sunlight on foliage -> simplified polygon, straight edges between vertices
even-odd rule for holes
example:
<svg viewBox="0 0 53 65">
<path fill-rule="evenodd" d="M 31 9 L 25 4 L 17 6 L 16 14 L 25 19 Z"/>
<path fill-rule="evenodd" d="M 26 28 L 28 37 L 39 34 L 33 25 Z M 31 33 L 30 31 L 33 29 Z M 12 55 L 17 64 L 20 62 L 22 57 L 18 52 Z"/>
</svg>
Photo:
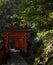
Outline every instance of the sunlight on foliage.
<svg viewBox="0 0 53 65">
<path fill-rule="evenodd" d="M 53 19 L 53 12 L 50 12 L 49 15 L 50 18 Z"/>
</svg>

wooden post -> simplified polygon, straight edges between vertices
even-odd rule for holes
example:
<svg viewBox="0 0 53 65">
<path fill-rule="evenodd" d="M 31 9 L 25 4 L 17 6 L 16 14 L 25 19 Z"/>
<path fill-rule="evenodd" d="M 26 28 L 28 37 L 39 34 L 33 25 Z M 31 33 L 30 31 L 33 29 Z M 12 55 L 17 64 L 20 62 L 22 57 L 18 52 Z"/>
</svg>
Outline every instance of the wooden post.
<svg viewBox="0 0 53 65">
<path fill-rule="evenodd" d="M 5 40 L 5 52 L 7 53 L 9 49 L 9 46 L 8 35 Z"/>
</svg>

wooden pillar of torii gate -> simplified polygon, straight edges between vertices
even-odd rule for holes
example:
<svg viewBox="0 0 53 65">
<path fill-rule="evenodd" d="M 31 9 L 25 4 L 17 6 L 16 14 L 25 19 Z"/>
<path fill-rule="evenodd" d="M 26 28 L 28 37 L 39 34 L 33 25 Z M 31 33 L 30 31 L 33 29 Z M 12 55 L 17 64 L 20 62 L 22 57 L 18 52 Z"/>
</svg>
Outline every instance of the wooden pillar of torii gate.
<svg viewBox="0 0 53 65">
<path fill-rule="evenodd" d="M 9 44 L 9 41 L 8 36 L 6 36 L 5 41 L 5 52 L 8 53 L 9 47 L 8 48 Z"/>
</svg>

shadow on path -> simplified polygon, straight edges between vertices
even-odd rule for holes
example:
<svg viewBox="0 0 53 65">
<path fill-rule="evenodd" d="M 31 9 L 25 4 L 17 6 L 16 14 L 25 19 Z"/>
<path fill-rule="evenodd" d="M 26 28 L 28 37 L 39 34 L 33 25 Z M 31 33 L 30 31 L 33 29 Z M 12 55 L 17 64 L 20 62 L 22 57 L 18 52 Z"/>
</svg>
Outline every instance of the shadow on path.
<svg viewBox="0 0 53 65">
<path fill-rule="evenodd" d="M 27 63 L 22 56 L 18 53 L 12 53 L 11 52 L 10 57 L 7 61 L 7 63 L 1 65 L 29 65 Z"/>
</svg>

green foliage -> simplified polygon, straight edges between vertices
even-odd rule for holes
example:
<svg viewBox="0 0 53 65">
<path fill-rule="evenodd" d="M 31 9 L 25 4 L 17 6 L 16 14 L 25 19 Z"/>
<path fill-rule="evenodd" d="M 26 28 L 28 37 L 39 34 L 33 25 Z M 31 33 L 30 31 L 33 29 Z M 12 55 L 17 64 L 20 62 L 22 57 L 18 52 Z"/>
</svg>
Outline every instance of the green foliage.
<svg viewBox="0 0 53 65">
<path fill-rule="evenodd" d="M 53 19 L 53 12 L 50 12 L 49 15 L 50 18 Z"/>
<path fill-rule="evenodd" d="M 40 46 L 40 48 L 38 48 L 36 54 L 38 55 L 36 56 L 35 54 L 35 60 L 33 65 L 39 65 L 39 63 L 43 65 L 45 65 L 45 61 L 43 57 L 42 62 L 40 60 L 42 52 L 43 53 L 47 51 L 48 49 L 47 50 L 48 43 L 53 43 L 53 29 L 51 30 L 46 31 L 42 31 L 38 33 L 37 32 L 37 36 L 42 38 L 43 42 L 43 45 Z M 53 63 L 50 61 L 49 60 L 48 65 Z M 44 55 L 44 57 L 45 57 L 45 56 Z M 48 58 L 49 58 L 49 57 L 48 56 Z M 47 65 L 47 64 L 46 63 L 46 65 Z"/>
<path fill-rule="evenodd" d="M 1 6 L 9 2 L 11 0 L 0 0 L 0 6 Z"/>
<path fill-rule="evenodd" d="M 53 2 L 52 1 L 42 0 L 23 0 L 23 3 L 25 4 L 22 4 L 23 8 L 20 12 L 21 21 L 25 22 L 24 21 L 26 22 L 24 23 L 29 22 L 30 22 L 29 25 L 30 23 L 32 28 L 32 25 L 31 23 L 32 21 L 35 25 L 36 26 L 32 29 L 40 31 L 40 30 L 47 29 L 45 30 L 52 29 L 53 28 L 52 23 L 53 25 L 52 18 L 52 14 L 53 10 L 52 12 L 53 4 Z M 51 2 L 52 2 L 52 3 L 51 4 Z M 51 6 L 52 6 L 52 7 L 51 8 Z M 34 22 L 35 22 L 36 23 L 34 23 Z M 27 25 L 27 24 L 26 23 L 26 25 Z M 37 26 L 37 24 L 38 24 L 38 25 Z M 33 24 L 33 26 L 34 26 L 34 25 Z"/>
<path fill-rule="evenodd" d="M 17 21 L 14 19 L 15 17 L 19 18 L 21 22 L 20 25 L 23 27 L 28 26 L 26 27 L 30 27 L 34 30 L 40 31 L 44 29 L 46 30 L 51 29 L 53 28 L 53 24 L 52 19 L 53 15 L 52 17 L 53 13 L 52 15 L 53 11 L 52 9 L 53 7 L 53 2 L 52 1 L 42 0 L 21 0 L 23 1 L 19 0 L 0 0 L 1 5 L 0 3 L 1 10 L 0 8 L 0 14 L 2 17 L 0 20 L 0 22 L 4 22 L 7 23 L 7 24 L 8 26 L 6 27 L 10 27 L 9 24 L 6 22 L 9 22 L 11 25 L 11 21 L 12 23 L 13 21 L 12 26 L 14 22 L 19 22 L 18 21 L 17 19 Z M 4 25 L 3 25 L 4 27 L 6 26 Z M 4 18 L 4 16 L 5 16 L 5 17 Z M 17 24 L 17 26 L 18 26 L 18 25 Z M 13 27 L 14 27 L 14 26 L 13 25 Z"/>
<path fill-rule="evenodd" d="M 53 42 L 53 28 L 52 30 L 44 31 L 43 31 L 39 33 L 37 33 L 38 37 L 42 37 L 42 38 L 44 42 L 44 45 L 46 43 Z"/>
<path fill-rule="evenodd" d="M 41 64 L 40 59 L 40 57 L 43 52 L 46 51 L 46 48 L 48 44 L 46 43 L 53 42 L 53 29 L 51 30 L 38 32 L 37 34 L 38 38 L 41 37 L 43 41 L 40 46 L 41 47 L 37 47 L 38 41 L 35 36 L 33 39 L 32 41 L 31 39 L 32 43 L 31 46 L 29 50 L 29 57 L 31 61 L 32 62 L 33 62 L 32 65 L 35 64 L 33 65 L 37 65 L 40 61 Z M 34 60 L 35 58 L 35 62 Z M 42 63 L 44 63 L 43 61 Z M 39 42 L 40 42 L 40 41 L 39 40 Z"/>
<path fill-rule="evenodd" d="M 35 33 L 31 34 L 31 35 L 29 39 L 30 39 L 30 47 L 29 47 L 29 58 L 31 62 L 34 62 L 34 59 L 37 57 L 44 51 L 44 45 L 43 42 L 41 40 L 36 39 L 37 36 L 36 36 L 36 34 L 35 35 L 33 35 Z M 34 36 L 34 37 L 33 37 Z M 36 37 L 35 36 L 36 36 Z M 41 44 L 40 43 L 41 43 Z M 40 44 L 40 45 L 39 44 Z M 32 64 L 33 64 L 33 63 Z"/>
<path fill-rule="evenodd" d="M 18 27 L 19 26 L 32 28 L 32 30 L 38 32 L 37 35 L 37 36 L 42 38 L 43 39 L 43 43 L 53 42 L 53 36 L 52 38 L 53 32 L 52 28 L 53 30 L 53 1 L 51 0 L 0 0 L 0 36 L 3 36 L 1 35 L 2 31 L 3 28 L 7 28 L 12 27 L 13 28 L 14 27 Z M 39 53 L 40 55 L 43 49 L 45 44 L 42 44 L 39 48 L 36 46 L 37 42 L 38 41 L 33 39 L 35 38 L 36 40 L 36 33 L 34 34 L 31 33 L 32 36 L 30 36 L 30 40 L 31 46 L 29 49 L 29 54 L 31 59 L 34 58 L 36 57 L 34 56 L 39 56 Z"/>
<path fill-rule="evenodd" d="M 17 0 L 0 0 L 0 3 L 2 3 L 2 5 L 0 5 L 0 28 L 2 28 L 2 29 L 6 27 L 15 27 L 13 26 L 17 27 L 16 26 L 18 27 L 18 23 L 20 23 L 19 18 L 20 20 L 19 16 L 20 6 L 20 0 L 19 1 Z M 14 23 L 15 23 L 15 24 L 14 25 Z"/>
<path fill-rule="evenodd" d="M 32 64 L 37 65 L 38 64 L 40 59 L 39 58 L 39 57 L 44 51 L 44 45 L 41 43 L 40 47 L 37 47 L 37 43 L 38 45 L 37 40 L 33 40 L 33 44 L 31 46 L 29 50 L 29 57 L 30 61 L 29 59 L 30 63 L 28 64 L 34 65 Z M 38 60 L 36 60 L 37 58 Z M 34 61 L 35 60 L 37 61 Z"/>
</svg>

